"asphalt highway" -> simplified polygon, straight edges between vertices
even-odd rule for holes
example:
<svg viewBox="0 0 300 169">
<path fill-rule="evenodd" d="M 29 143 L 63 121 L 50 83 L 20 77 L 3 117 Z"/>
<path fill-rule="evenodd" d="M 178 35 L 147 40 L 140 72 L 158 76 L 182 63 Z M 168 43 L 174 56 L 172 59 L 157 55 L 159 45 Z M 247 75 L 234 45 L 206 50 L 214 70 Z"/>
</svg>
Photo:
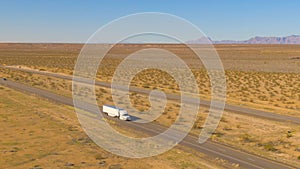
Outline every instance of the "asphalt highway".
<svg viewBox="0 0 300 169">
<path fill-rule="evenodd" d="M 217 157 L 225 160 L 229 162 L 239 164 L 240 168 L 255 169 L 284 169 L 297 168 L 261 157 L 247 153 L 219 143 L 214 142 L 209 140 L 203 144 L 199 144 L 197 136 L 189 134 L 179 144 L 186 147 L 191 148 L 202 153 L 206 154 L 211 157 Z M 11 81 L 8 79 L 6 80 L 0 79 L 0 85 L 6 86 L 13 89 L 29 94 L 31 94 L 62 104 L 73 106 L 73 102 L 72 98 L 70 98 L 55 94 L 48 91 L 36 88 L 18 83 Z M 158 124 L 154 122 L 150 123 L 139 123 L 123 121 L 113 118 L 109 118 L 115 121 L 119 125 L 138 131 L 140 131 L 149 135 L 157 135 L 166 130 L 166 127 Z M 99 112 L 95 112 L 95 109 L 91 109 L 92 106 L 87 106 L 83 105 L 80 109 L 84 110 L 93 114 L 97 114 Z"/>
</svg>

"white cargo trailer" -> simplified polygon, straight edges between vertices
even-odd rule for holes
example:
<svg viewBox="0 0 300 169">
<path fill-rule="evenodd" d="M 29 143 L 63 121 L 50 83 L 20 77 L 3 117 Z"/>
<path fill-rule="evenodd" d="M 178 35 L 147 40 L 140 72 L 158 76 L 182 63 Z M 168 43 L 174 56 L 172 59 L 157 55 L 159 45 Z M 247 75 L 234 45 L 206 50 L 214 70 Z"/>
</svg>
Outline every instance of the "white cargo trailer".
<svg viewBox="0 0 300 169">
<path fill-rule="evenodd" d="M 126 110 L 119 108 L 115 106 L 103 105 L 103 112 L 108 115 L 112 117 L 117 117 L 121 120 L 125 120 L 130 121 L 131 119 L 131 118 L 128 114 Z"/>
</svg>

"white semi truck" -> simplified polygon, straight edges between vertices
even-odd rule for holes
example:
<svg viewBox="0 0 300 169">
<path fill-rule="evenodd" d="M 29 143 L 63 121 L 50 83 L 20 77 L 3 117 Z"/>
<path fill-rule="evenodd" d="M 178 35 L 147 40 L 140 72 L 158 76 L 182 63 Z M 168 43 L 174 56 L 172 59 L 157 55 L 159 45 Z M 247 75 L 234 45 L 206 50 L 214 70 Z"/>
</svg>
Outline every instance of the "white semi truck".
<svg viewBox="0 0 300 169">
<path fill-rule="evenodd" d="M 121 120 L 123 120 L 130 121 L 131 119 L 131 118 L 128 114 L 126 110 L 119 108 L 115 106 L 103 105 L 103 112 L 109 116 L 113 117 L 117 117 Z"/>
</svg>

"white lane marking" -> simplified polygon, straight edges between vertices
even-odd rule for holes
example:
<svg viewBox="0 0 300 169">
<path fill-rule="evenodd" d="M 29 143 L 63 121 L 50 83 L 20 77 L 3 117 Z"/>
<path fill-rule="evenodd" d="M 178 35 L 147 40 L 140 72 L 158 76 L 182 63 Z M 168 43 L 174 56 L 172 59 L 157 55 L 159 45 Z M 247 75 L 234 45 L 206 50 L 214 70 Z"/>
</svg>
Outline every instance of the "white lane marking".
<svg viewBox="0 0 300 169">
<path fill-rule="evenodd" d="M 219 148 L 217 149 L 221 151 L 223 152 L 226 152 L 226 150 Z"/>
<path fill-rule="evenodd" d="M 255 162 L 255 160 L 251 158 L 246 158 L 249 160 Z"/>
</svg>

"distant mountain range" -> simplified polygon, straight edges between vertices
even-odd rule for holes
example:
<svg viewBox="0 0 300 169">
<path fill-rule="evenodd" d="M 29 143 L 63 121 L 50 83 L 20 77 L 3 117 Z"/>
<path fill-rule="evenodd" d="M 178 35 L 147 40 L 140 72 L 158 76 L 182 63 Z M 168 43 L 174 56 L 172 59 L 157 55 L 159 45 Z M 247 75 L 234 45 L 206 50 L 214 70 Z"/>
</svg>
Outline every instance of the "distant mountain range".
<svg viewBox="0 0 300 169">
<path fill-rule="evenodd" d="M 204 38 L 204 37 L 194 40 L 187 41 L 188 44 L 206 44 L 210 42 L 210 43 L 217 44 L 300 44 L 300 35 L 290 35 L 292 36 L 280 37 L 262 37 L 258 36 L 251 38 L 247 40 L 242 41 L 228 40 L 214 41 L 210 38 Z"/>
</svg>

